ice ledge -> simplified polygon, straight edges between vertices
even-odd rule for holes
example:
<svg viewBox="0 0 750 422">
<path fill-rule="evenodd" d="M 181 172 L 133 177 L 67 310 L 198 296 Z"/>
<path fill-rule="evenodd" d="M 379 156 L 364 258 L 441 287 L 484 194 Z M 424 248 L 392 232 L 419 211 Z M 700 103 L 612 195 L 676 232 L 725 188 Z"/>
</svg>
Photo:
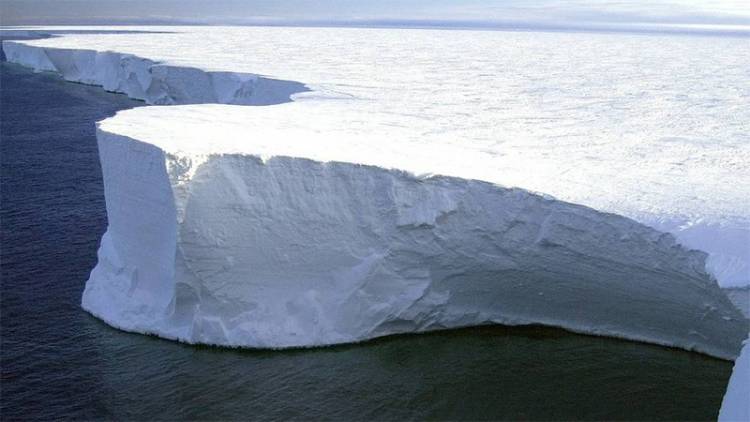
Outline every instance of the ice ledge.
<svg viewBox="0 0 750 422">
<path fill-rule="evenodd" d="M 189 153 L 117 133 L 118 123 L 132 122 L 120 115 L 101 123 L 98 132 L 109 225 L 83 297 L 83 308 L 114 326 L 191 343 L 270 348 L 298 347 L 353 342 L 390 334 L 485 324 L 545 324 L 583 333 L 611 336 L 693 350 L 728 359 L 735 358 L 749 325 L 704 270 L 705 254 L 676 245 L 674 238 L 626 218 L 486 182 L 447 176 L 419 177 L 391 166 L 363 165 L 359 162 L 325 161 L 271 153 Z M 254 140 L 275 149 L 274 138 Z"/>
<path fill-rule="evenodd" d="M 242 105 L 270 105 L 288 102 L 293 94 L 309 91 L 304 85 L 298 82 L 273 79 L 246 73 L 207 71 L 195 68 L 167 65 L 133 55 L 116 52 L 42 47 L 30 45 L 20 41 L 2 41 L 2 47 L 8 61 L 32 68 L 36 71 L 49 71 L 59 73 L 65 80 L 87 84 L 101 86 L 108 91 L 126 94 L 132 98 L 159 105 L 214 103 Z"/>
</svg>

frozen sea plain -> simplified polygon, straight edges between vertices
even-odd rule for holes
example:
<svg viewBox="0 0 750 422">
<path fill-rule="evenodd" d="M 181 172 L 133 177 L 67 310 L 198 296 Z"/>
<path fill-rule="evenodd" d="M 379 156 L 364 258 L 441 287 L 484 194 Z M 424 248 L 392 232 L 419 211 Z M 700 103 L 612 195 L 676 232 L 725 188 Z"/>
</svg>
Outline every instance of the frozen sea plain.
<svg viewBox="0 0 750 422">
<path fill-rule="evenodd" d="M 692 296 L 674 285 L 651 290 L 655 282 L 633 289 L 621 283 L 622 299 L 643 298 L 674 303 L 675 316 L 691 330 L 665 340 L 663 329 L 636 330 L 619 319 L 591 327 L 595 315 L 568 315 L 566 321 L 517 308 L 500 316 L 478 313 L 467 317 L 465 307 L 431 315 L 450 301 L 439 290 L 425 290 L 430 268 L 406 268 L 405 304 L 387 303 L 388 288 L 360 289 L 370 297 L 326 303 L 315 289 L 298 289 L 288 280 L 279 280 L 280 267 L 309 275 L 309 264 L 324 260 L 347 271 L 327 272 L 318 285 L 349 297 L 336 278 L 351 279 L 359 270 L 362 280 L 392 277 L 378 270 L 390 250 L 348 245 L 332 257 L 308 253 L 310 238 L 328 245 L 316 236 L 342 232 L 307 224 L 311 221 L 289 219 L 313 231 L 306 245 L 286 238 L 289 256 L 259 241 L 255 257 L 267 254 L 266 267 L 243 257 L 247 251 L 226 253 L 233 234 L 267 235 L 220 224 L 203 225 L 211 215 L 237 222 L 209 207 L 195 207 L 193 224 L 186 219 L 187 203 L 222 204 L 224 211 L 252 213 L 255 198 L 240 195 L 259 189 L 252 166 L 262 162 L 269 173 L 288 174 L 291 167 L 299 180 L 337 171 L 305 161 L 263 161 L 276 156 L 360 164 L 410 171 L 426 184 L 456 181 L 423 177 L 434 174 L 481 180 L 550 194 L 560 199 L 631 217 L 648 225 L 674 233 L 684 245 L 710 252 L 708 268 L 724 286 L 747 284 L 748 196 L 742 181 L 748 179 L 748 101 L 746 39 L 596 34 L 302 28 L 146 28 L 160 34 L 80 34 L 4 46 L 9 59 L 41 69 L 57 70 L 67 78 L 123 91 L 142 89 L 144 98 L 152 103 L 238 102 L 258 91 L 258 73 L 269 80 L 300 81 L 309 91 L 292 94 L 292 103 L 262 109 L 222 105 L 143 108 L 123 113 L 99 126 L 111 226 L 86 293 L 100 296 L 87 307 L 114 325 L 194 341 L 265 346 L 282 346 L 347 341 L 393 332 L 486 322 L 549 323 L 580 331 L 614 335 L 701 350 L 724 357 L 738 344 L 734 334 L 722 348 L 700 336 L 719 337 L 737 320 L 720 297 L 698 305 L 704 312 L 698 325 L 678 309 L 711 290 L 701 272 L 685 275 L 685 268 L 701 267 L 700 259 L 612 216 L 587 214 L 578 221 L 550 226 L 577 230 L 582 237 L 598 233 L 594 221 L 630 245 L 602 245 L 600 237 L 584 247 L 589 257 L 598 246 L 621 261 L 610 267 L 598 263 L 592 274 L 615 270 L 624 261 L 634 269 L 628 277 L 657 280 L 641 270 L 656 265 L 631 259 L 635 248 L 666 256 L 661 262 L 696 290 Z M 179 224 L 171 237 L 155 231 L 150 244 L 178 242 L 203 260 L 198 264 L 158 259 L 139 267 L 120 262 L 116 247 L 137 255 L 143 240 L 112 242 L 116 213 L 139 209 L 126 201 L 110 201 L 109 193 L 119 190 L 119 197 L 152 204 L 169 197 Z M 397 227 L 433 228 L 455 212 L 466 200 L 443 186 L 436 190 L 403 189 L 407 197 L 395 198 Z M 216 308 L 239 286 L 236 274 L 263 267 L 266 279 L 248 302 L 232 303 L 228 328 Z M 326 308 L 343 305 L 342 315 L 372 312 L 372 327 L 350 327 L 355 334 L 337 331 L 336 321 L 325 320 Z M 165 168 L 163 189 L 133 191 L 106 173 L 138 178 L 158 169 L 159 160 Z M 555 245 L 573 235 L 545 230 L 548 214 L 528 217 L 537 243 Z M 206 283 L 186 283 L 173 292 L 157 288 L 161 273 L 186 270 Z M 131 68 L 124 90 L 117 75 L 96 73 L 98 63 L 125 60 Z M 480 268 L 489 280 L 496 271 L 514 271 L 515 257 L 484 257 L 499 267 Z M 199 169 L 214 166 L 222 176 L 210 190 L 201 190 Z M 152 313 L 171 309 L 177 325 L 166 330 Z M 273 198 L 260 198 L 265 210 L 276 210 L 294 200 Z M 519 197 L 518 208 L 538 200 L 522 192 L 502 191 Z M 123 297 L 135 297 L 134 304 L 159 304 L 153 309 L 117 304 Z M 214 72 L 208 84 L 194 82 L 203 76 L 184 67 Z M 580 209 L 551 200 L 550 204 L 578 217 Z M 115 287 L 116 298 L 107 297 L 97 280 Z M 144 169 L 121 169 L 134 162 L 151 163 Z M 550 306 L 549 300 L 523 304 L 527 308 Z M 221 192 L 200 201 L 191 200 L 203 192 Z M 324 211 L 340 211 L 342 204 L 326 203 Z M 263 176 L 271 183 L 288 182 L 272 174 Z M 534 286 L 514 291 L 555 292 Z M 575 276 L 556 274 L 545 281 L 558 281 Z M 487 250 L 480 242 L 466 256 Z M 520 220 L 499 218 L 501 228 Z M 616 295 L 597 305 L 610 309 Z M 92 51 L 127 53 L 138 57 L 96 53 Z M 317 191 L 303 182 L 300 193 Z M 560 267 L 561 256 L 545 255 Z M 372 307 L 379 302 L 401 310 Z M 299 200 L 297 212 L 311 205 Z M 248 153 L 258 160 L 237 160 Z M 151 69 L 156 61 L 170 66 Z M 214 257 L 205 248 L 223 252 Z"/>
</svg>

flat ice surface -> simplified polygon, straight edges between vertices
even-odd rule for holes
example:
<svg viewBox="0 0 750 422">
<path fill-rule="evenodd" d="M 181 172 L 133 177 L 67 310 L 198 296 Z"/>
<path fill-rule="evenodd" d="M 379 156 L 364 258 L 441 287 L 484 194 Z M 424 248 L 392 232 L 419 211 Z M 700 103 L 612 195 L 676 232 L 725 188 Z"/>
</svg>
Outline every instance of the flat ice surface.
<svg viewBox="0 0 750 422">
<path fill-rule="evenodd" d="M 307 145 L 294 145 L 295 152 L 317 158 L 373 163 L 383 156 L 378 150 L 403 151 L 383 163 L 410 170 L 471 177 L 549 194 L 564 200 L 627 216 L 659 229 L 673 232 L 684 245 L 710 252 L 708 267 L 723 286 L 749 285 L 750 228 L 750 83 L 748 38 L 589 33 L 561 33 L 387 29 L 207 27 L 136 27 L 128 29 L 170 32 L 155 34 L 74 34 L 23 43 L 39 46 L 124 52 L 168 64 L 211 70 L 256 74 L 303 83 L 313 91 L 294 95 L 294 103 L 261 110 L 232 106 L 196 105 L 174 110 L 146 108 L 122 114 L 105 124 L 148 141 L 202 153 L 255 150 L 254 135 L 261 134 L 280 140 L 268 154 L 287 150 L 294 133 L 314 133 Z M 174 131 L 174 121 L 191 130 Z M 336 145 L 335 150 L 315 145 Z"/>
</svg>

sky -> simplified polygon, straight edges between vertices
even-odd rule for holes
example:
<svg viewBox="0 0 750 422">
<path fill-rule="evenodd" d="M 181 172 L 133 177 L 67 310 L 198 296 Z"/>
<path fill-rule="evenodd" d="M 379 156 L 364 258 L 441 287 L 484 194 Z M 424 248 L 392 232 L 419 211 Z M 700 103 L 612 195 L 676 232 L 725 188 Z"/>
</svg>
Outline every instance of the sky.
<svg viewBox="0 0 750 422">
<path fill-rule="evenodd" d="M 186 23 L 199 24 L 372 24 L 405 23 L 432 25 L 520 25 L 584 26 L 589 25 L 671 25 L 676 24 L 697 25 L 733 25 L 750 26 L 750 0 L 721 0 L 717 1 L 697 0 L 512 0 L 0 0 L 0 25 L 49 24 Z"/>
</svg>

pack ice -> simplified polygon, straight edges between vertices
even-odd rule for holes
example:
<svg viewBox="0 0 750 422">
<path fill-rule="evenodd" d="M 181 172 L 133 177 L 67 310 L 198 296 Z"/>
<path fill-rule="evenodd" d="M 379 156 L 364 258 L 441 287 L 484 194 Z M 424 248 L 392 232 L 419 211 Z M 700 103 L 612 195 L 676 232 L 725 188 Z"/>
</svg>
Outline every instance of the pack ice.
<svg viewBox="0 0 750 422">
<path fill-rule="evenodd" d="M 97 84 L 157 104 L 203 103 L 276 104 L 264 108 L 209 104 L 146 107 L 123 112 L 98 124 L 98 135 L 109 224 L 83 298 L 83 307 L 116 327 L 195 343 L 276 348 L 353 342 L 390 334 L 494 323 L 552 325 L 583 333 L 613 336 L 694 350 L 724 358 L 735 358 L 748 331 L 747 320 L 733 307 L 706 269 L 706 253 L 682 246 L 703 246 L 712 253 L 711 272 L 729 285 L 746 283 L 746 217 L 741 210 L 747 200 L 737 183 L 725 183 L 744 174 L 744 144 L 694 157 L 702 146 L 669 139 L 646 160 L 642 144 L 634 152 L 621 144 L 580 142 L 580 134 L 565 133 L 570 122 L 543 124 L 541 133 L 521 117 L 496 120 L 519 140 L 500 140 L 493 114 L 475 104 L 499 104 L 483 92 L 470 91 L 485 74 L 467 65 L 474 56 L 451 63 L 447 77 L 429 91 L 415 74 L 436 75 L 428 66 L 436 61 L 384 56 L 397 64 L 423 66 L 393 75 L 367 63 L 369 53 L 432 50 L 456 43 L 495 45 L 492 33 L 410 31 L 409 43 L 424 49 L 399 49 L 399 38 L 377 30 L 346 30 L 362 39 L 355 56 L 340 53 L 348 46 L 327 30 L 278 28 L 198 29 L 154 35 L 165 43 L 139 42 L 141 35 L 68 36 L 39 41 L 2 44 L 10 61 L 60 73 L 68 79 Z M 227 42 L 253 43 L 251 52 L 202 67 L 196 62 L 220 55 L 204 42 L 199 52 L 179 51 L 183 58 L 171 57 L 169 45 L 187 45 L 211 35 L 213 30 L 227 36 L 219 52 L 234 51 Z M 562 96 L 559 107 L 577 114 L 580 99 Z M 552 130 L 562 141 L 546 145 L 541 140 Z M 290 53 L 284 40 L 299 50 L 280 58 L 268 50 Z M 603 127 L 580 125 L 595 138 Z M 531 192 L 546 191 L 579 205 Z M 662 172 L 666 160 L 686 160 Z M 555 83 L 564 88 L 572 82 L 565 75 Z M 710 167 L 719 157 L 731 167 Z M 724 130 L 732 136 L 742 127 L 731 125 Z M 625 40 L 636 53 L 639 40 Z M 654 228 L 672 230 L 681 241 Z M 409 98 L 393 94 L 403 86 Z M 358 74 L 374 67 L 379 75 Z M 320 58 L 347 57 L 345 63 Z M 437 35 L 446 43 L 426 42 Z M 514 39 L 524 34 L 500 34 Z"/>
</svg>

